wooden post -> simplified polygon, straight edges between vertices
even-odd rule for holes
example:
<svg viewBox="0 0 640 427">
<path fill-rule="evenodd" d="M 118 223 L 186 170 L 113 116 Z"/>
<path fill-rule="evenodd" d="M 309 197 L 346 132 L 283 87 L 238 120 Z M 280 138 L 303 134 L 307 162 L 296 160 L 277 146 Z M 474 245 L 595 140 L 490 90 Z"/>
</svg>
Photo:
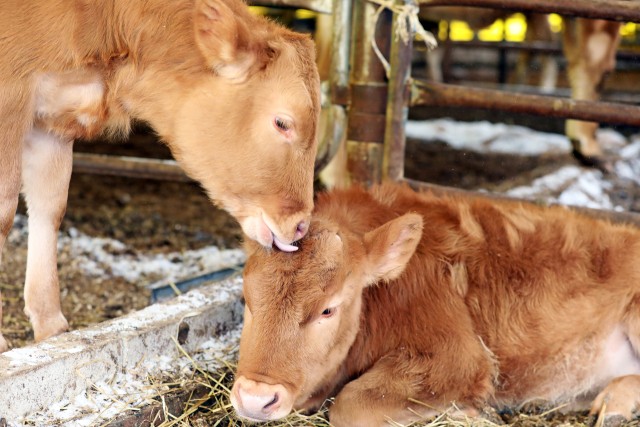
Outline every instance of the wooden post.
<svg viewBox="0 0 640 427">
<path fill-rule="evenodd" d="M 402 179 L 404 175 L 405 143 L 405 128 L 408 115 L 408 110 L 410 99 L 410 81 L 413 35 L 410 30 L 408 40 L 403 40 L 396 35 L 396 27 L 401 24 L 394 15 L 392 29 L 392 37 L 390 51 L 390 73 L 388 87 L 388 98 L 386 110 L 386 127 L 385 131 L 383 165 L 383 179 L 398 180 Z M 413 0 L 396 0 L 396 4 L 413 4 Z M 410 28 L 409 22 L 405 24 Z"/>
<path fill-rule="evenodd" d="M 349 78 L 351 104 L 349 110 L 347 136 L 347 165 L 351 181 L 369 185 L 380 182 L 382 178 L 382 167 L 383 147 L 386 117 L 387 93 L 386 72 L 380 60 L 376 55 L 372 46 L 372 40 L 375 39 L 380 50 L 384 55 L 388 55 L 391 13 L 387 10 L 382 11 L 376 23 L 374 19 L 378 6 L 365 0 L 354 1 L 352 28 L 351 68 Z"/>
</svg>

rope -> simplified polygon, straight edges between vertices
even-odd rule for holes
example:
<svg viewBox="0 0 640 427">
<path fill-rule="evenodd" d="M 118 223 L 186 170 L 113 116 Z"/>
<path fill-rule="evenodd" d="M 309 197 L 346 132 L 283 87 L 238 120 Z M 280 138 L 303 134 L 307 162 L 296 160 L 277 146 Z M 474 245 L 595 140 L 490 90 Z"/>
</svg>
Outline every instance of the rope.
<svg viewBox="0 0 640 427">
<path fill-rule="evenodd" d="M 425 30 L 419 20 L 418 16 L 419 8 L 415 0 L 411 0 L 411 3 L 402 5 L 397 4 L 392 0 L 368 0 L 379 6 L 374 15 L 374 29 L 377 24 L 380 14 L 386 9 L 392 11 L 396 17 L 395 36 L 400 38 L 406 45 L 411 37 L 416 33 L 416 39 L 424 42 L 427 49 L 431 50 L 438 46 L 437 40 L 431 32 Z M 386 74 L 388 79 L 390 74 L 390 64 L 379 49 L 374 36 L 371 42 L 374 51 L 385 69 Z"/>
</svg>

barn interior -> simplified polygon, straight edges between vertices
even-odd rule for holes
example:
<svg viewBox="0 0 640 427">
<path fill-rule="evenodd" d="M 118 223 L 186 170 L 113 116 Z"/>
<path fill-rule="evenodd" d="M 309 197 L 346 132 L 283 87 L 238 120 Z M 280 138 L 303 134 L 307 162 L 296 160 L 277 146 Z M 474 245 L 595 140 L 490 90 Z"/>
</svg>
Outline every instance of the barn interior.
<svg viewBox="0 0 640 427">
<path fill-rule="evenodd" d="M 442 82 L 435 82 L 429 70 L 428 47 L 418 38 L 407 44 L 391 32 L 395 16 L 381 1 L 369 2 L 354 0 L 354 9 L 336 16 L 334 6 L 346 2 L 281 0 L 252 2 L 251 10 L 316 37 L 319 15 L 344 18 L 353 32 L 340 35 L 330 26 L 331 71 L 325 76 L 325 101 L 328 118 L 321 135 L 316 178 L 317 191 L 345 182 L 371 184 L 385 179 L 406 180 L 416 187 L 507 196 L 545 204 L 562 203 L 611 220 L 639 223 L 640 189 L 640 27 L 630 19 L 623 22 L 615 69 L 600 86 L 602 104 L 584 104 L 587 111 L 612 109 L 613 120 L 600 122 L 597 138 L 604 152 L 602 163 L 588 164 L 573 154 L 571 141 L 564 135 L 566 117 L 532 114 L 538 96 L 550 96 L 570 102 L 571 90 L 562 43 L 564 19 L 559 13 L 544 14 L 552 38 L 545 40 L 527 38 L 527 11 L 517 11 L 523 2 L 515 1 L 508 15 L 479 30 L 460 20 L 420 21 L 424 29 L 435 36 L 442 51 L 439 66 Z M 239 275 L 244 259 L 241 228 L 229 214 L 213 206 L 201 188 L 177 169 L 168 150 L 143 122 L 128 139 L 116 142 L 97 140 L 75 142 L 76 154 L 67 210 L 61 227 L 58 259 L 63 309 L 73 331 L 136 312 L 169 295 L 181 294 L 192 287 Z M 92 425 L 142 425 L 155 416 L 161 426 L 245 425 L 234 417 L 224 393 L 229 391 L 238 336 L 238 323 L 216 331 L 224 339 L 216 354 L 218 365 L 212 372 L 192 366 L 177 377 L 162 372 L 153 381 L 163 389 L 158 394 L 103 418 L 89 412 L 89 404 L 65 420 L 59 407 L 56 415 L 42 411 L 23 418 L 23 425 L 75 425 L 81 419 Z M 33 346 L 33 333 L 24 312 L 22 295 L 27 247 L 26 206 L 21 202 L 16 220 L 3 252 L 0 285 L 4 298 L 2 330 L 12 349 Z M 529 105 L 490 109 L 491 98 L 465 106 L 434 95 L 419 105 L 411 105 L 409 97 L 397 95 L 414 79 L 436 84 L 425 92 L 444 93 L 451 87 L 486 90 L 480 97 L 500 92 Z M 519 426 L 542 425 L 590 425 L 595 421 L 583 413 L 542 410 L 534 404 L 515 414 L 491 414 L 486 422 Z M 297 415 L 280 425 L 329 425 L 325 411 L 311 416 Z M 371 30 L 392 70 L 388 76 L 365 35 Z M 469 421 L 437 419 L 415 425 L 471 425 Z M 541 86 L 547 61 L 556 69 L 552 85 Z M 640 23 L 640 7 L 636 4 L 630 14 Z M 346 144 L 342 159 L 335 154 Z M 339 51 L 342 42 L 351 52 Z"/>
</svg>

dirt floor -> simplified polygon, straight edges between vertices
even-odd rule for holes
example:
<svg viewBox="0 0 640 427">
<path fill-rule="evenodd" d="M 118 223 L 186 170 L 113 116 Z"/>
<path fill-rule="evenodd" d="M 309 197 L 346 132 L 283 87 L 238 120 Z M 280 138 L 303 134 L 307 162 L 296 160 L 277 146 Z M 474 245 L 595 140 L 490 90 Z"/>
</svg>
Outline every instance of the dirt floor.
<svg viewBox="0 0 640 427">
<path fill-rule="evenodd" d="M 91 236 L 118 239 L 134 250 L 163 254 L 214 245 L 224 248 L 236 248 L 241 245 L 242 233 L 236 221 L 223 211 L 214 207 L 196 184 L 142 180 L 74 173 L 71 183 L 67 213 L 62 226 L 63 233 L 70 234 L 76 229 Z M 500 154 L 487 155 L 451 149 L 443 144 L 425 145 L 409 139 L 407 146 L 406 173 L 408 177 L 434 183 L 469 189 L 485 188 L 504 189 L 526 182 L 564 165 L 578 163 L 569 154 L 537 157 L 528 157 Z M 149 301 L 149 293 L 142 283 L 132 284 L 123 279 L 86 276 L 75 262 L 72 253 L 59 253 L 59 265 L 63 310 L 73 329 L 115 317 L 146 306 Z M 16 233 L 16 237 L 9 239 L 4 250 L 0 272 L 0 288 L 3 298 L 3 333 L 13 348 L 33 342 L 32 331 L 23 312 L 22 288 L 26 257 L 26 241 L 23 234 Z M 159 144 L 149 145 L 151 137 L 144 135 L 122 145 L 78 145 L 79 150 L 166 157 L 166 149 Z M 514 416 L 506 414 L 500 418 L 503 422 L 519 426 L 544 425 L 589 425 L 594 421 L 581 414 L 576 418 L 559 415 L 530 416 L 526 414 Z M 611 197 L 631 211 L 640 211 L 640 191 L 621 181 L 611 189 Z M 205 410 L 190 420 L 191 425 L 214 425 L 216 419 Z M 20 229 L 26 226 L 23 220 L 15 226 Z M 25 208 L 21 204 L 19 212 L 24 213 Z M 226 425 L 240 425 L 230 421 Z"/>
</svg>

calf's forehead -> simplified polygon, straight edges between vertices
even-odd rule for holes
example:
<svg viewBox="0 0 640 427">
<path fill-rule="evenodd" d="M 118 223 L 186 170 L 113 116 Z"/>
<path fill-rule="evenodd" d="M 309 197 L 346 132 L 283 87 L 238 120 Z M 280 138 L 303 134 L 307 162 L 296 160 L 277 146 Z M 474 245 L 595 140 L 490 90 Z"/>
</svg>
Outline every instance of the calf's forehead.
<svg viewBox="0 0 640 427">
<path fill-rule="evenodd" d="M 281 307 L 288 305 L 296 305 L 303 311 L 321 303 L 338 290 L 341 282 L 343 261 L 343 254 L 327 241 L 328 236 L 315 234 L 311 234 L 300 241 L 298 251 L 291 253 L 286 253 L 276 250 L 262 248 L 252 242 L 246 242 L 252 248 L 248 250 L 249 256 L 246 263 L 244 275 L 244 295 L 250 310 L 254 311 L 256 307 L 274 305 Z"/>
</svg>

